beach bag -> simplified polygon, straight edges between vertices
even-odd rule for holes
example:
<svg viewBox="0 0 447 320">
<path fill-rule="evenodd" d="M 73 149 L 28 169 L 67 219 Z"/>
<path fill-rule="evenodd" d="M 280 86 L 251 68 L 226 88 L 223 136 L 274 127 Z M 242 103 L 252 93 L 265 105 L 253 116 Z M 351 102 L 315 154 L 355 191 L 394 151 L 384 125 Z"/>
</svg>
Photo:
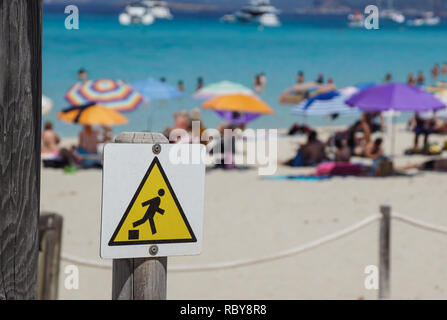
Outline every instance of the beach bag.
<svg viewBox="0 0 447 320">
<path fill-rule="evenodd" d="M 318 175 L 360 175 L 362 172 L 362 164 L 355 164 L 348 162 L 325 162 L 318 165 L 316 169 L 317 176 Z"/>
</svg>

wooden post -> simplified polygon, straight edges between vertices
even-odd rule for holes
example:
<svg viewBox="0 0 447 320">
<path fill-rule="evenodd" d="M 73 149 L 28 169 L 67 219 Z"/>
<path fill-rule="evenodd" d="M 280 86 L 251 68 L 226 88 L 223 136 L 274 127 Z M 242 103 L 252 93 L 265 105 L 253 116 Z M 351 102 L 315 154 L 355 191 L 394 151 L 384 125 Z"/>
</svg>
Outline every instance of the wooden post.
<svg viewBox="0 0 447 320">
<path fill-rule="evenodd" d="M 0 299 L 33 299 L 37 298 L 38 222 L 40 199 L 41 96 L 41 46 L 42 24 L 42 6 L 40 0 L 2 0 L 0 4 L 0 276 Z"/>
<path fill-rule="evenodd" d="M 39 265 L 38 298 L 40 300 L 57 300 L 58 294 L 60 259 L 61 245 L 62 237 L 63 217 L 57 214 L 52 214 L 48 213 L 40 216 L 39 223 L 39 246 L 40 244 Z"/>
<path fill-rule="evenodd" d="M 390 281 L 391 247 L 390 249 L 391 241 L 391 206 L 381 206 L 380 210 L 382 217 L 380 225 L 380 235 L 379 244 L 380 248 L 379 255 L 379 299 L 390 299 Z"/>
<path fill-rule="evenodd" d="M 165 300 L 167 295 L 166 289 L 167 279 L 167 257 L 156 257 L 154 258 L 113 259 L 112 300 Z M 123 132 L 115 139 L 115 143 L 130 143 L 165 144 L 169 143 L 168 139 L 160 133 L 128 132 Z"/>
</svg>

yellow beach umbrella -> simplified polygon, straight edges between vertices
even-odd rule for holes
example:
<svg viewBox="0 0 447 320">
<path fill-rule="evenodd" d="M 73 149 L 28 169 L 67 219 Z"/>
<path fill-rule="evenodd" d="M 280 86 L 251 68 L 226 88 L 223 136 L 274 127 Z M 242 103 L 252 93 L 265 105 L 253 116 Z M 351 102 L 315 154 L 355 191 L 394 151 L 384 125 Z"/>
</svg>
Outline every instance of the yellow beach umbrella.
<svg viewBox="0 0 447 320">
<path fill-rule="evenodd" d="M 57 117 L 64 122 L 85 125 L 97 125 L 108 126 L 119 125 L 128 123 L 128 119 L 124 116 L 118 112 L 114 110 L 104 106 L 96 104 L 86 104 L 88 105 L 70 107 L 58 113 Z"/>
<path fill-rule="evenodd" d="M 258 98 L 254 96 L 242 94 L 230 94 L 228 95 L 223 95 L 215 97 L 209 100 L 202 104 L 203 108 L 208 109 L 219 111 L 228 111 L 245 113 L 264 114 L 274 114 L 274 110 L 264 102 Z"/>
</svg>

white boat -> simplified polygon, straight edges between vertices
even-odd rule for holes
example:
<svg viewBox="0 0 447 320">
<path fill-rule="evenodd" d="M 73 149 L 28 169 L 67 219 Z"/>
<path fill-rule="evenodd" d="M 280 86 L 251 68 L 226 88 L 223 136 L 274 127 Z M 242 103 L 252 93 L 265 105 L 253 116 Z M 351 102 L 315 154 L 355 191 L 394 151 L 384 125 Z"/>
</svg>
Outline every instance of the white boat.
<svg viewBox="0 0 447 320">
<path fill-rule="evenodd" d="M 384 19 L 388 19 L 396 23 L 400 24 L 404 23 L 406 18 L 405 17 L 401 12 L 393 9 L 386 9 L 380 11 L 380 18 Z"/>
<path fill-rule="evenodd" d="M 418 17 L 414 19 L 408 21 L 408 25 L 413 26 L 434 26 L 439 24 L 441 19 L 437 16 L 435 16 L 433 12 L 424 12 Z"/>
<path fill-rule="evenodd" d="M 360 12 L 356 12 L 352 14 L 349 14 L 348 17 L 348 26 L 351 28 L 363 28 L 365 19 L 363 14 Z"/>
<path fill-rule="evenodd" d="M 141 2 L 146 5 L 150 8 L 150 10 L 152 15 L 157 19 L 169 19 L 169 20 L 173 18 L 173 16 L 170 11 L 170 10 L 166 1 L 158 0 L 146 0 Z"/>
<path fill-rule="evenodd" d="M 119 20 L 120 24 L 125 25 L 137 24 L 150 25 L 154 23 L 155 19 L 149 7 L 145 4 L 141 2 L 136 2 L 126 6 L 123 12 L 119 16 Z"/>
<path fill-rule="evenodd" d="M 247 23 L 258 23 L 263 26 L 274 27 L 279 26 L 280 22 L 278 16 L 281 11 L 271 5 L 269 0 L 251 0 L 248 5 L 243 7 L 231 15 L 226 15 L 220 19 L 228 22 L 237 21 Z"/>
</svg>

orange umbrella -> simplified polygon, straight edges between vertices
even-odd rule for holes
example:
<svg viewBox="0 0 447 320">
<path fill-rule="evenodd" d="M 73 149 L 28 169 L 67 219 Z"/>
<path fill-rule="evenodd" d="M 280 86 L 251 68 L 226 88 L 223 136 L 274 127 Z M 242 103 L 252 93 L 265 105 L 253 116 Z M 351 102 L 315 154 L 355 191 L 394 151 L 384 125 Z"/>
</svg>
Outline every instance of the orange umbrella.
<svg viewBox="0 0 447 320">
<path fill-rule="evenodd" d="M 65 122 L 69 123 L 73 123 L 85 125 L 99 125 L 108 126 L 124 124 L 128 123 L 128 119 L 124 116 L 118 112 L 112 109 L 96 104 L 89 104 L 81 106 L 74 106 L 66 109 L 58 113 L 58 118 Z"/>
<path fill-rule="evenodd" d="M 228 95 L 222 95 L 215 97 L 210 100 L 206 101 L 202 106 L 206 109 L 210 109 L 222 111 L 229 111 L 246 113 L 265 114 L 273 114 L 274 110 L 261 100 L 254 96 L 242 94 L 230 94 Z"/>
</svg>

